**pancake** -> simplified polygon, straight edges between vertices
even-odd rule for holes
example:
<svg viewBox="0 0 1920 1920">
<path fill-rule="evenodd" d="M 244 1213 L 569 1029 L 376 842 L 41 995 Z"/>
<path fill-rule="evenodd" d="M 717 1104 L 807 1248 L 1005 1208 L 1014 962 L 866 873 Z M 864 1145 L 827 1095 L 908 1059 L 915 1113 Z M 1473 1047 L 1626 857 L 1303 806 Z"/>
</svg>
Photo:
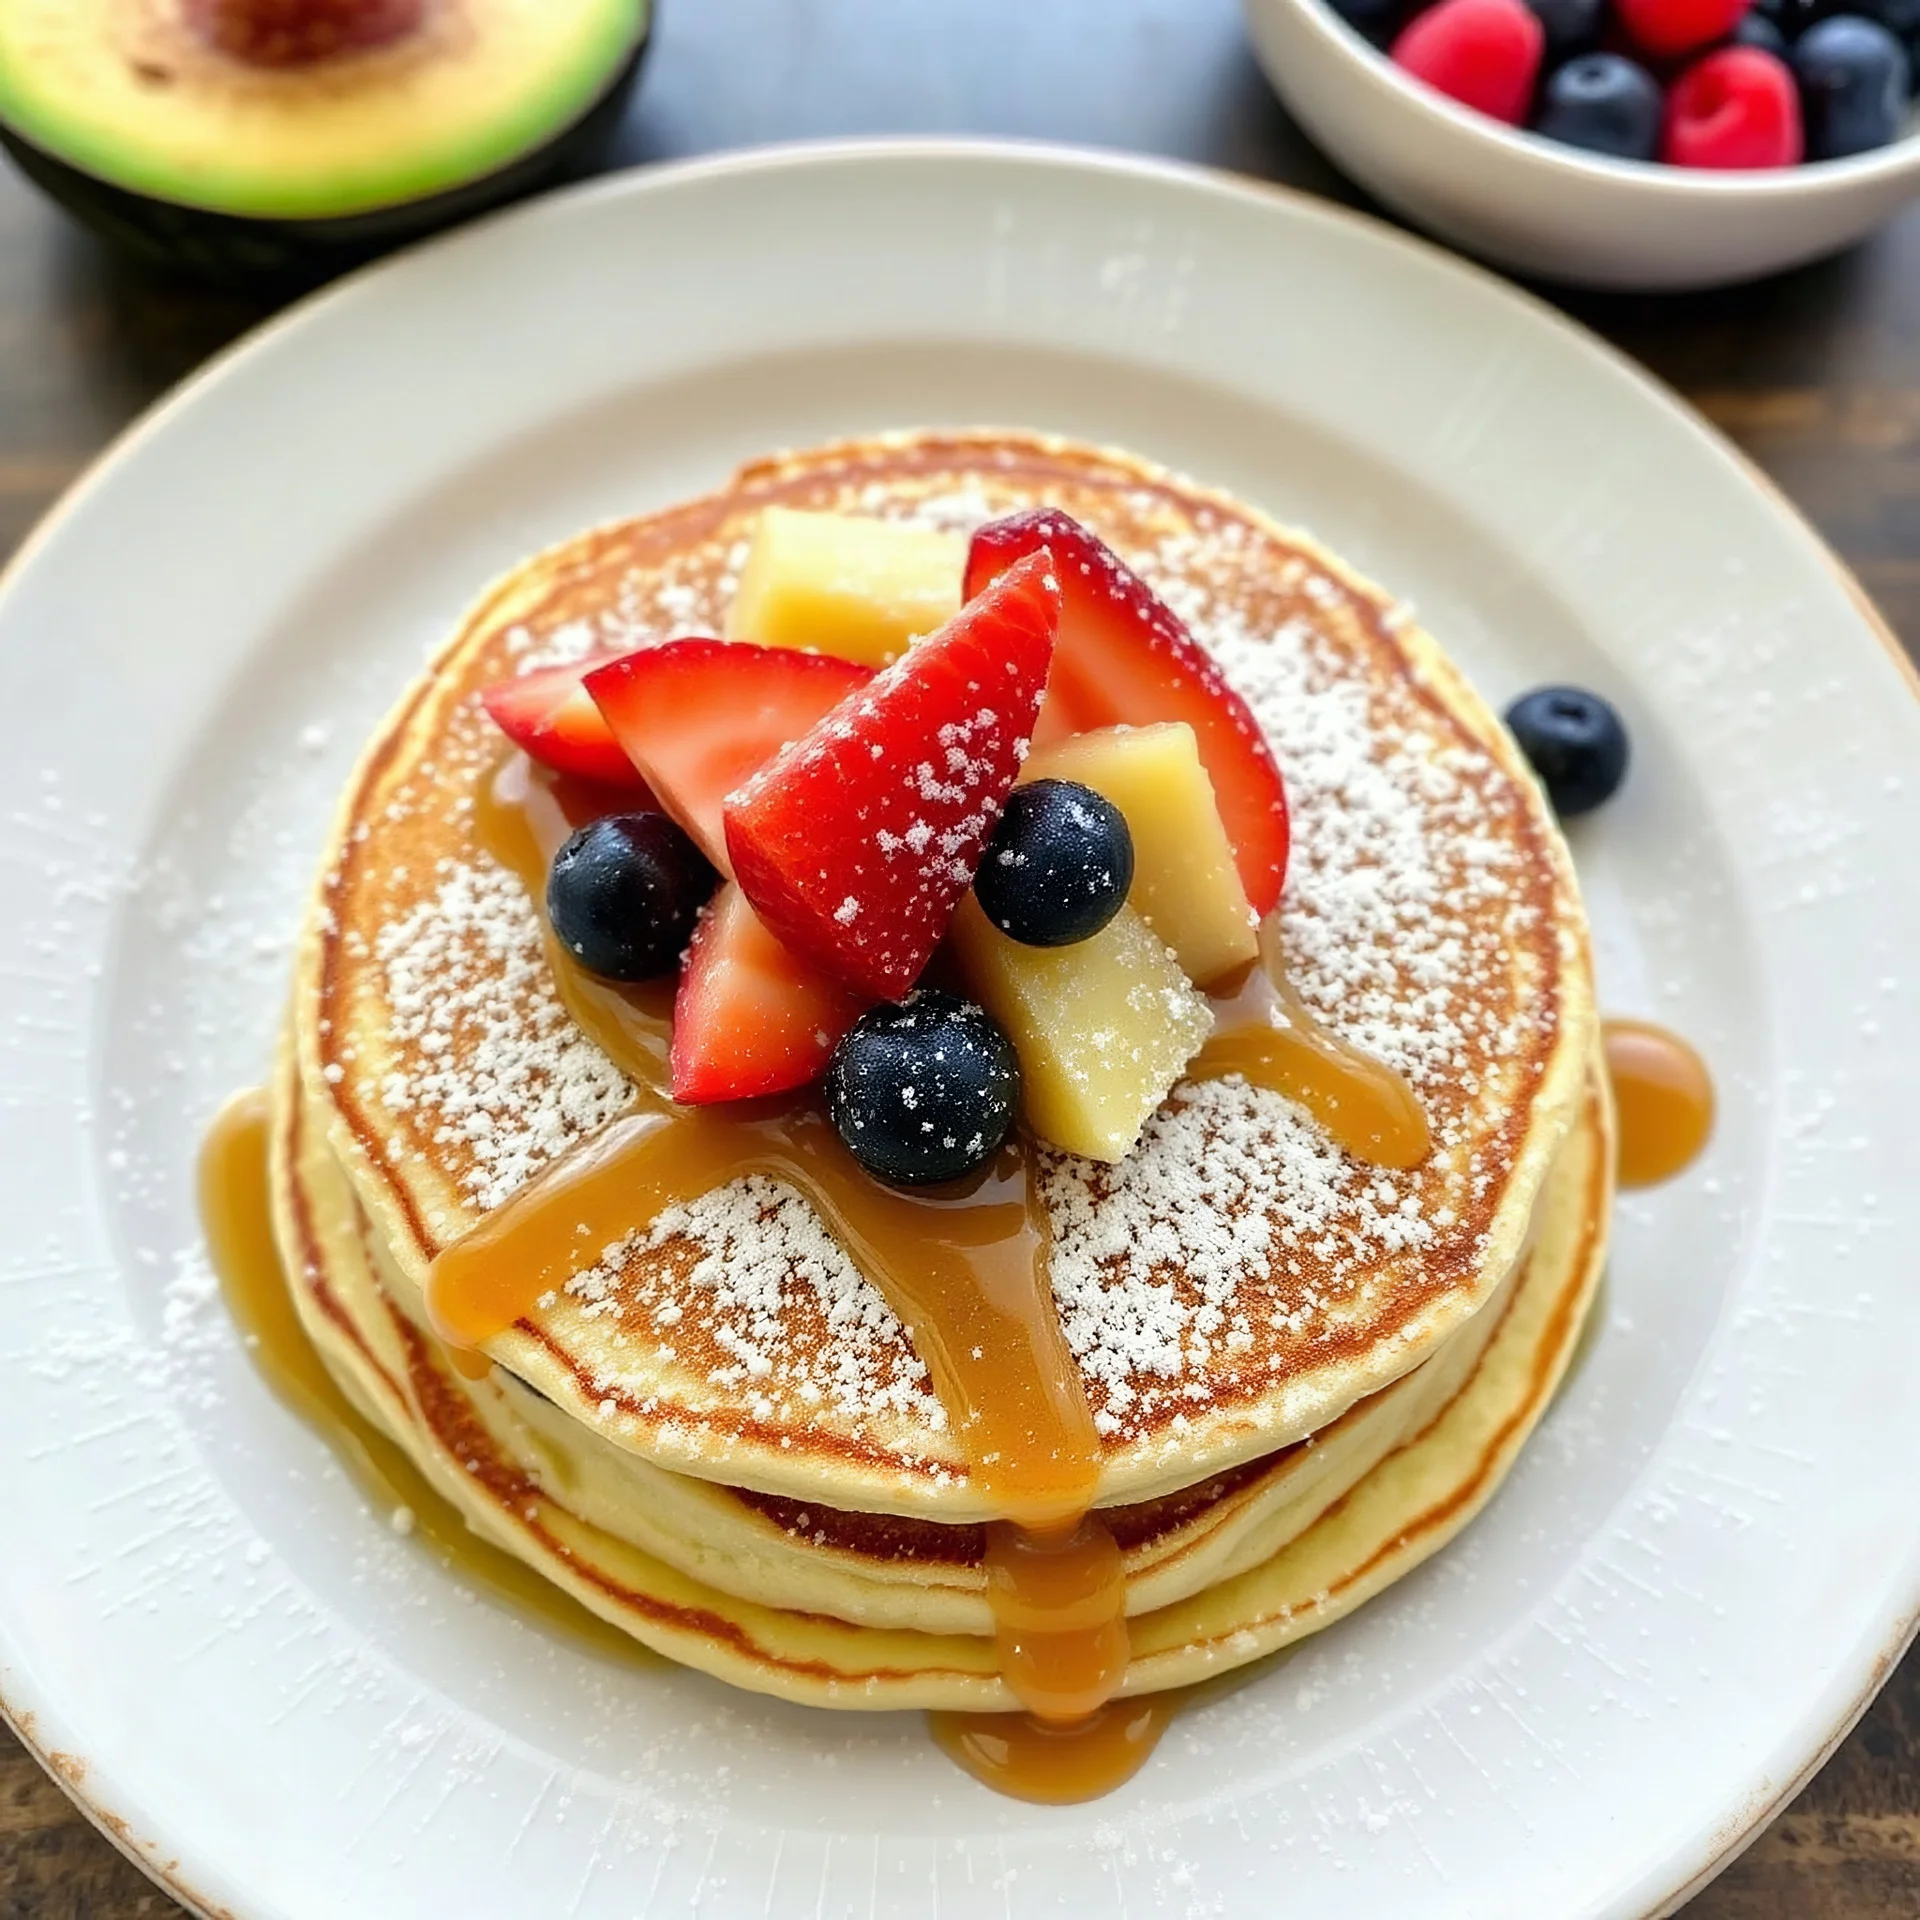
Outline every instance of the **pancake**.
<svg viewBox="0 0 1920 1920">
<path fill-rule="evenodd" d="M 458 1381 L 465 1408 L 505 1466 L 557 1497 L 579 1519 L 734 1597 L 870 1625 L 977 1634 L 994 1631 L 986 1590 L 985 1528 L 806 1505 L 663 1470 L 614 1447 L 498 1367 L 484 1381 Z M 1189 1596 L 1268 1557 L 1350 1489 L 1371 1467 L 1431 1420 L 1469 1378 L 1494 1330 L 1510 1280 L 1487 1308 L 1420 1366 L 1303 1442 L 1154 1499 L 1104 1510 L 1124 1555 L 1128 1613 L 1142 1613 Z M 332 1286 L 366 1343 L 377 1346 L 383 1320 L 398 1314 L 392 1268 L 325 1144 L 323 1120 L 308 1104 L 302 1118 L 304 1147 L 292 1176 L 303 1183 L 308 1238 L 329 1232 L 324 1223 L 352 1218 L 349 1275 Z M 338 1353 L 338 1334 L 309 1298 L 303 1315 L 321 1351 Z M 407 1318 L 409 1333 L 432 1345 L 425 1330 Z"/>
<path fill-rule="evenodd" d="M 1228 500 L 1124 457 L 1016 434 L 907 435 L 761 462 L 709 498 L 587 535 L 528 562 L 493 589 L 389 719 L 348 787 L 304 949 L 292 1014 L 298 1059 L 281 1104 L 302 1104 L 350 1196 L 387 1309 L 420 1340 L 423 1277 L 433 1256 L 631 1105 L 635 1089 L 570 1021 L 552 987 L 531 902 L 476 838 L 472 797 L 500 745 L 474 693 L 518 667 L 720 626 L 753 517 L 770 501 L 962 526 L 1043 499 L 1086 521 L 1186 617 L 1257 711 L 1289 781 L 1296 847 L 1280 924 L 1295 988 L 1330 1026 L 1407 1076 L 1427 1113 L 1437 1150 L 1406 1174 L 1352 1162 L 1288 1100 L 1232 1079 L 1183 1084 L 1119 1167 L 1046 1155 L 1055 1299 L 1101 1435 L 1099 1504 L 1130 1509 L 1280 1455 L 1447 1351 L 1512 1278 L 1550 1171 L 1583 1110 L 1595 1036 L 1584 919 L 1558 830 L 1510 740 L 1427 635 L 1312 543 Z M 993 1517 L 898 1320 L 803 1201 L 761 1179 L 727 1184 L 608 1250 L 486 1349 L 532 1395 L 506 1454 L 522 1481 L 542 1443 L 575 1466 L 574 1496 L 614 1523 L 651 1483 L 715 1482 L 719 1504 L 660 1502 L 648 1566 L 734 1567 L 735 1585 L 788 1601 L 814 1579 L 863 1583 L 865 1633 L 920 1612 L 883 1596 L 877 1533 L 789 1552 L 799 1511 L 886 1516 L 958 1527 Z M 963 1627 L 976 1594 L 959 1577 L 894 1588 L 944 1587 L 945 1621 Z M 1224 1547 L 1193 1593 L 1254 1573 Z M 1322 1481 L 1338 1511 L 1384 1467 L 1375 1456 L 1347 1489 Z M 470 1423 L 496 1418 L 492 1400 L 460 1383 Z M 1405 1446 L 1375 1412 L 1368 1447 Z M 1266 1516 L 1290 1506 L 1284 1478 L 1267 1484 Z"/>
<path fill-rule="evenodd" d="M 357 1405 L 396 1438 L 481 1534 L 515 1553 L 606 1620 L 668 1657 L 742 1687 L 803 1703 L 842 1708 L 1012 1709 L 1017 1703 L 1000 1678 L 995 1640 L 983 1629 L 972 1632 L 879 1626 L 759 1602 L 692 1575 L 582 1517 L 562 1483 L 529 1471 L 476 1412 L 476 1392 L 383 1289 L 372 1251 L 376 1238 L 290 1067 L 281 1073 L 273 1142 L 273 1194 L 277 1225 L 303 1324 Z M 1603 1079 L 1595 1068 L 1575 1124 L 1562 1141 L 1541 1196 L 1530 1246 L 1510 1286 L 1480 1319 L 1470 1359 L 1412 1430 L 1334 1499 L 1252 1564 L 1174 1603 L 1130 1608 L 1131 1657 L 1120 1691 L 1153 1693 L 1231 1670 L 1332 1623 L 1443 1545 L 1490 1497 L 1548 1402 L 1572 1354 L 1603 1263 L 1611 1196 L 1612 1133 Z M 1231 1500 L 1199 1492 L 1202 1507 Z"/>
</svg>

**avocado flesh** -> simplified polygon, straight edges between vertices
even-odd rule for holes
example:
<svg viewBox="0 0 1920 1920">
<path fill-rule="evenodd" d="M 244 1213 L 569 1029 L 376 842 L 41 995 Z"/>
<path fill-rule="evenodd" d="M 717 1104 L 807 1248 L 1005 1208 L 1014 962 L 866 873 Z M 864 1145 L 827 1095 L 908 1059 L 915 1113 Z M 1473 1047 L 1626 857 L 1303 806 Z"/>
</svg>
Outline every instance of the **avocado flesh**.
<svg viewBox="0 0 1920 1920">
<path fill-rule="evenodd" d="M 0 0 L 0 121 L 44 153 L 122 189 L 186 207 L 266 220 L 328 220 L 437 195 L 511 165 L 586 114 L 645 36 L 651 0 L 434 0 L 420 33 L 381 49 L 301 68 L 246 66 L 210 49 L 167 7 L 129 7 L 124 0 Z"/>
</svg>

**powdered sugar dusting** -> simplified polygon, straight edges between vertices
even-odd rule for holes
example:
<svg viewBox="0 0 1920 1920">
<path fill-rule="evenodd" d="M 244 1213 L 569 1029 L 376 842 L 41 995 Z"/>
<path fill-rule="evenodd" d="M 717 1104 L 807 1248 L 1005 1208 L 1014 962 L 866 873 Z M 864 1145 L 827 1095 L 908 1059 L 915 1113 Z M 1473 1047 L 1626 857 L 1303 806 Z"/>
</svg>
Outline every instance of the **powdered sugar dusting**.
<svg viewBox="0 0 1920 1920">
<path fill-rule="evenodd" d="M 945 1416 L 895 1314 L 799 1194 L 757 1174 L 662 1213 L 649 1230 L 604 1249 L 600 1260 L 567 1286 L 588 1318 L 616 1318 L 626 1327 L 645 1321 L 668 1359 L 683 1360 L 675 1340 L 703 1334 L 721 1356 L 705 1370 L 711 1386 L 739 1397 L 755 1418 L 805 1419 L 824 1406 L 854 1421 L 882 1412 L 944 1430 Z M 795 1308 L 805 1308 L 823 1324 L 824 1338 L 795 1339 Z M 677 1246 L 691 1250 L 685 1263 L 641 1258 Z"/>
<path fill-rule="evenodd" d="M 1475 1033 L 1508 1051 L 1519 1038 L 1498 988 L 1512 938 L 1534 924 L 1535 911 L 1511 885 L 1521 853 L 1492 829 L 1496 808 L 1509 804 L 1504 779 L 1482 753 L 1453 744 L 1420 720 L 1379 714 L 1365 684 L 1344 678 L 1309 624 L 1295 620 L 1264 641 L 1229 619 L 1204 630 L 1231 681 L 1254 708 L 1286 772 L 1294 842 L 1281 928 L 1290 975 L 1309 1004 L 1348 1039 L 1394 1067 L 1421 1089 L 1437 1089 L 1464 1070 Z"/>
<path fill-rule="evenodd" d="M 482 1211 L 499 1205 L 567 1147 L 616 1118 L 633 1096 L 624 1075 L 575 1027 L 554 986 L 537 919 L 518 878 L 491 860 L 447 864 L 435 891 L 378 935 L 373 954 L 382 971 L 394 1039 L 413 1048 L 418 1064 L 386 1075 L 377 1092 L 389 1111 L 407 1117 L 437 1145 L 456 1147 L 467 1159 L 462 1182 Z"/>
</svg>

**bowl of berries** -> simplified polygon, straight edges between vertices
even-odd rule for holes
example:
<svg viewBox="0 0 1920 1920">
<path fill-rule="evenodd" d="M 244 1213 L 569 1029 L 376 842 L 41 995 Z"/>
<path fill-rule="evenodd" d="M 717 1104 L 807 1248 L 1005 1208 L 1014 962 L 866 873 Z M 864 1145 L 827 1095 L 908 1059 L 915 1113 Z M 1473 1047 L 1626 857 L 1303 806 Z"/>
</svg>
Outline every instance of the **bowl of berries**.
<svg viewBox="0 0 1920 1920">
<path fill-rule="evenodd" d="M 1574 284 L 1676 290 L 1722 284 L 1793 266 L 1853 243 L 1920 191 L 1920 142 L 1913 138 L 1915 81 L 1920 65 L 1920 0 L 1245 0 L 1260 63 L 1290 110 L 1336 162 L 1390 206 L 1453 243 L 1514 270 Z"/>
</svg>

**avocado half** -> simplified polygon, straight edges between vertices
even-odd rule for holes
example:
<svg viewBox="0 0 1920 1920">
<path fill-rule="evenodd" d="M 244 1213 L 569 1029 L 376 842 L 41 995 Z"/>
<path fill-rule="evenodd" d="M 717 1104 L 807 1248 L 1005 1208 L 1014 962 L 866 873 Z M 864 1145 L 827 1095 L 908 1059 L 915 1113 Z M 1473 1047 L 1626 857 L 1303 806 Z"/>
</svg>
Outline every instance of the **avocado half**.
<svg viewBox="0 0 1920 1920">
<path fill-rule="evenodd" d="M 0 0 L 0 138 L 26 174 L 93 227 L 150 257 L 227 280 L 308 283 L 510 199 L 589 171 L 606 159 L 648 42 L 652 0 Z"/>
</svg>

